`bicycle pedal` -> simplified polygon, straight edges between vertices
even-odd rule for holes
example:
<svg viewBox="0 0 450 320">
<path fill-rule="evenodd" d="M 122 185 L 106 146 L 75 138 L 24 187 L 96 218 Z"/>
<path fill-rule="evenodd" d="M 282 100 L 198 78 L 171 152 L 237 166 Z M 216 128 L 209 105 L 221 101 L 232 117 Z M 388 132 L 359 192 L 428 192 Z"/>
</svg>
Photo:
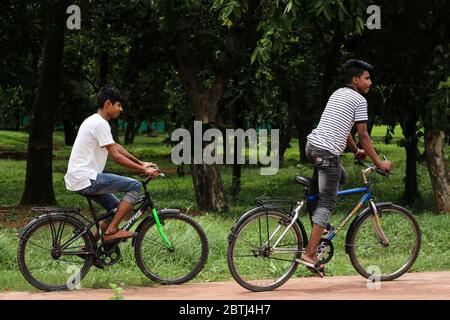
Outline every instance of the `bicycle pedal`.
<svg viewBox="0 0 450 320">
<path fill-rule="evenodd" d="M 95 258 L 92 264 L 94 266 L 102 270 L 104 270 L 104 265 L 97 259 L 99 258 Z"/>
</svg>

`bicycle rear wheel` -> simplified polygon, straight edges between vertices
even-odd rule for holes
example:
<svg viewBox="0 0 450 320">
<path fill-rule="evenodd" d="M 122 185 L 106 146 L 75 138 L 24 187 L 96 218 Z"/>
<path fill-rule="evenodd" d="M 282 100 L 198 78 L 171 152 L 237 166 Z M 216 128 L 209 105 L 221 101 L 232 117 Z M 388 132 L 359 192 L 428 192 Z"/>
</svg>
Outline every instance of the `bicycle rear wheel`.
<svg viewBox="0 0 450 320">
<path fill-rule="evenodd" d="M 380 209 L 380 225 L 389 242 L 387 245 L 382 243 L 374 228 L 373 215 L 371 210 L 363 219 L 358 222 L 350 236 L 349 245 L 349 251 L 350 261 L 359 274 L 368 279 L 386 281 L 393 280 L 399 277 L 409 270 L 417 258 L 420 249 L 421 241 L 421 235 L 419 227 L 413 215 L 405 208 L 395 205 Z"/>
<path fill-rule="evenodd" d="M 152 280 L 164 284 L 179 284 L 184 283 L 194 278 L 203 268 L 207 260 L 208 254 L 208 241 L 205 233 L 198 223 L 191 218 L 182 214 L 169 213 L 160 215 L 159 219 L 163 227 L 164 232 L 172 245 L 172 249 L 169 249 L 164 243 L 155 223 L 154 219 L 147 220 L 140 231 L 135 244 L 135 256 L 137 264 L 143 273 Z"/>
<path fill-rule="evenodd" d="M 85 253 L 89 252 L 94 252 L 94 244 L 89 230 L 77 239 L 73 239 L 84 230 L 84 224 L 71 216 L 50 214 L 39 218 L 26 227 L 20 239 L 18 249 L 18 262 L 20 271 L 29 283 L 40 290 L 49 291 L 63 290 L 76 288 L 87 273 L 92 264 L 93 256 Z M 62 249 L 66 244 L 70 244 L 64 249 Z"/>
<path fill-rule="evenodd" d="M 252 291 L 267 291 L 275 289 L 285 283 L 292 275 L 295 271 L 298 265 L 297 258 L 300 258 L 302 247 L 302 236 L 297 224 L 286 230 L 291 221 L 290 217 L 283 213 L 275 211 L 261 211 L 251 216 L 241 224 L 230 238 L 228 249 L 227 257 L 229 269 L 234 279 L 243 287 Z M 285 230 L 286 233 L 276 247 L 272 247 Z"/>
</svg>

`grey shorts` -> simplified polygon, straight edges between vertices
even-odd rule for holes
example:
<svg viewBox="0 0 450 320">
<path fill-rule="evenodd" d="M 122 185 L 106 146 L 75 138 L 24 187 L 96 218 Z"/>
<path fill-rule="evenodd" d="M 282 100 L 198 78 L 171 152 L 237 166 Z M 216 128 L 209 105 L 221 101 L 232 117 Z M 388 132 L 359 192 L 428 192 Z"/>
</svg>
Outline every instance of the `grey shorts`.
<svg viewBox="0 0 450 320">
<path fill-rule="evenodd" d="M 330 217 L 336 206 L 337 192 L 343 185 L 346 179 L 346 172 L 341 163 L 341 156 L 336 155 L 326 150 L 314 146 L 308 142 L 305 149 L 307 157 L 314 165 L 314 172 L 311 193 L 320 195 L 317 202 L 312 204 L 314 214 L 312 218 L 313 223 L 323 227 L 327 227 Z"/>
<path fill-rule="evenodd" d="M 106 211 L 110 211 L 117 207 L 120 201 L 115 195 L 114 193 L 124 193 L 122 200 L 133 204 L 137 202 L 141 195 L 141 183 L 134 179 L 108 173 L 99 173 L 96 180 L 91 180 L 91 186 L 78 191 L 76 193 L 92 198 L 97 203 L 103 207 Z M 110 217 L 105 220 L 109 223 L 113 218 Z"/>
</svg>

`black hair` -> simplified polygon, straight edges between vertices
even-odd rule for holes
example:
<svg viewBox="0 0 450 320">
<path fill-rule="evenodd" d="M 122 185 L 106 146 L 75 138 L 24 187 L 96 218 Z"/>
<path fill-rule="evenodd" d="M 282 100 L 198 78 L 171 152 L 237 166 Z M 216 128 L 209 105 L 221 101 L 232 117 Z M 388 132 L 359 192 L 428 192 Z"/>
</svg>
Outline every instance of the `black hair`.
<svg viewBox="0 0 450 320">
<path fill-rule="evenodd" d="M 343 68 L 343 76 L 344 84 L 350 84 L 352 81 L 353 77 L 359 77 L 365 71 L 371 71 L 375 68 L 372 65 L 364 61 L 356 59 L 349 59 L 344 63 Z"/>
<path fill-rule="evenodd" d="M 104 104 L 107 100 L 110 100 L 113 104 L 117 102 L 121 102 L 121 104 L 125 104 L 126 102 L 126 97 L 118 90 L 111 86 L 107 85 L 106 85 L 100 89 L 97 95 L 98 108 L 103 108 Z"/>
</svg>

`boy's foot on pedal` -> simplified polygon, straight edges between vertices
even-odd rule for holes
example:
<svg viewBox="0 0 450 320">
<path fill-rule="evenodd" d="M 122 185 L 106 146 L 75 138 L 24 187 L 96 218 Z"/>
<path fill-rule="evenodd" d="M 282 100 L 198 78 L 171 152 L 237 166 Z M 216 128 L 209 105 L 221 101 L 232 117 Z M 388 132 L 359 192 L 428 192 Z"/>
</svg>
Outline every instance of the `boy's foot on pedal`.
<svg viewBox="0 0 450 320">
<path fill-rule="evenodd" d="M 304 265 L 311 271 L 318 274 L 321 278 L 323 278 L 325 274 L 324 269 L 324 265 L 322 262 L 318 261 L 314 261 L 310 258 L 304 255 L 299 259 L 297 261 L 300 263 Z"/>
<path fill-rule="evenodd" d="M 117 231 L 111 232 L 105 232 L 104 235 L 103 240 L 105 241 L 102 243 L 111 243 L 118 240 L 122 240 L 135 237 L 139 234 L 136 232 L 131 232 L 119 229 L 115 230 Z"/>
</svg>

